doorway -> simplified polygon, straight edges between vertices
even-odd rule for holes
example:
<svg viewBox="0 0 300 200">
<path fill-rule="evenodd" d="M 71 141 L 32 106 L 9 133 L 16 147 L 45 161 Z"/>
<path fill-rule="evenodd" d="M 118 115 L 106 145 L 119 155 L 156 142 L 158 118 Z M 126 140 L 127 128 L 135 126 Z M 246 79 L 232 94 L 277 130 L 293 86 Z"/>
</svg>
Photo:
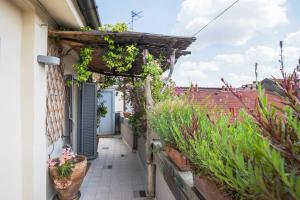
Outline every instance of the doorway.
<svg viewBox="0 0 300 200">
<path fill-rule="evenodd" d="M 105 117 L 101 118 L 98 130 L 98 134 L 101 135 L 107 135 L 114 134 L 115 132 L 115 90 L 113 89 L 106 89 L 101 92 L 102 96 L 100 98 L 100 102 L 103 102 L 107 109 L 107 113 L 106 113 Z"/>
</svg>

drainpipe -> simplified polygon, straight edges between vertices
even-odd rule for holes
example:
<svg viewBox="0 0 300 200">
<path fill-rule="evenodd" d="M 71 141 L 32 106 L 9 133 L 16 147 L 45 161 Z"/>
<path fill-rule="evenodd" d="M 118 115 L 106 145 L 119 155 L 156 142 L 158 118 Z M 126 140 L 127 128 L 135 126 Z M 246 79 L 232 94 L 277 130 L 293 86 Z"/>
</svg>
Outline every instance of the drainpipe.
<svg viewBox="0 0 300 200">
<path fill-rule="evenodd" d="M 94 29 L 96 29 L 101 26 L 100 18 L 97 10 L 97 6 L 95 0 L 77 0 L 78 5 L 82 14 L 84 17 L 86 21 L 87 26 L 89 26 Z"/>
</svg>

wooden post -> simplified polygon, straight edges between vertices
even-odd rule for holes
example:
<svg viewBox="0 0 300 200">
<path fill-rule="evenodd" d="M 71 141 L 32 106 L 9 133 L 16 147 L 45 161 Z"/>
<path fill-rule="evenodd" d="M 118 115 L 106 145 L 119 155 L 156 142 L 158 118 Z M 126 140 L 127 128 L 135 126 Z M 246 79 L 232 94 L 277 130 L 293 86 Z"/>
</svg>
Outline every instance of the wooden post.
<svg viewBox="0 0 300 200">
<path fill-rule="evenodd" d="M 172 55 L 170 57 L 170 67 L 168 77 L 166 79 L 165 84 L 161 91 L 164 92 L 167 88 L 172 76 L 174 70 L 176 58 L 176 49 L 173 49 Z"/>
<path fill-rule="evenodd" d="M 147 116 L 147 120 L 146 139 L 146 155 L 147 175 L 147 188 L 146 193 L 147 197 L 153 197 L 155 196 L 154 187 L 154 167 L 153 163 L 152 144 L 152 132 L 150 127 L 149 126 L 148 118 Z M 145 80 L 145 94 L 146 110 L 147 112 L 150 111 L 153 106 L 153 101 L 151 93 L 151 77 L 148 75 Z M 148 52 L 147 50 L 144 50 L 143 55 L 144 64 L 146 61 L 146 59 Z"/>
</svg>

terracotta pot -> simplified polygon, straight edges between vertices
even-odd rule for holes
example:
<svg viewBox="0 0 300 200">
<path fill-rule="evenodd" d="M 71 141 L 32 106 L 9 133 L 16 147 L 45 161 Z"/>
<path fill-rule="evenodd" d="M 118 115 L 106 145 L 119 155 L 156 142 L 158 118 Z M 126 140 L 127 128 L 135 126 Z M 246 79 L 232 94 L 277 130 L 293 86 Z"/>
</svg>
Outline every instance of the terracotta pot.
<svg viewBox="0 0 300 200">
<path fill-rule="evenodd" d="M 56 167 L 52 167 L 49 171 L 51 179 L 52 179 L 53 185 L 56 190 L 59 200 L 75 200 L 79 199 L 78 193 L 81 185 L 85 176 L 87 167 L 87 158 L 84 156 L 77 155 L 75 159 L 77 160 L 74 165 L 74 167 L 70 177 L 66 178 L 62 178 L 58 175 Z M 61 189 L 54 183 L 55 181 L 67 185 L 64 189 Z"/>
<path fill-rule="evenodd" d="M 191 169 L 189 161 L 187 157 L 182 154 L 177 150 L 169 146 L 165 146 L 165 151 L 168 156 L 175 165 L 182 171 L 190 171 Z"/>
<path fill-rule="evenodd" d="M 131 113 L 127 112 L 123 112 L 124 118 L 129 118 L 131 115 Z"/>
<path fill-rule="evenodd" d="M 218 188 L 216 184 L 208 179 L 204 176 L 198 176 L 193 174 L 194 187 L 197 189 L 206 200 L 230 200 L 230 198 L 225 196 Z"/>
</svg>

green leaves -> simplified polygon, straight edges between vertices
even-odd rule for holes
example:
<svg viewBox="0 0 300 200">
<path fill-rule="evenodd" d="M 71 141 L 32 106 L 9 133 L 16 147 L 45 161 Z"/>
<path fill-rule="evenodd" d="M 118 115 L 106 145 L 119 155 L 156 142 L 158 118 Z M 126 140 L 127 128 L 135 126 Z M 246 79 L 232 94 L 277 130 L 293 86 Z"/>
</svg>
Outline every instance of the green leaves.
<svg viewBox="0 0 300 200">
<path fill-rule="evenodd" d="M 73 65 L 73 68 L 76 74 L 76 83 L 83 83 L 87 81 L 90 77 L 92 73 L 88 70 L 88 66 L 92 60 L 93 49 L 91 48 L 81 48 L 80 53 L 80 57 L 79 62 Z"/>
<path fill-rule="evenodd" d="M 74 166 L 70 161 L 66 161 L 64 164 L 57 166 L 57 171 L 59 176 L 65 178 L 70 176 L 72 172 L 72 170 L 74 167 Z"/>
<path fill-rule="evenodd" d="M 250 116 L 242 112 L 238 118 L 243 120 L 230 123 L 230 116 L 223 114 L 213 122 L 207 118 L 207 112 L 190 102 L 180 100 L 169 100 L 158 103 L 154 108 L 150 115 L 150 124 L 154 131 L 167 143 L 178 149 L 183 153 L 187 154 L 196 169 L 196 172 L 209 177 L 222 186 L 227 193 L 232 194 L 233 199 L 260 199 L 264 200 L 275 199 L 300 199 L 300 181 L 299 172 L 295 166 L 288 165 L 281 153 L 278 149 L 273 147 L 272 143 L 268 139 L 263 137 L 260 129 Z M 262 99 L 262 106 L 267 106 L 267 101 Z M 193 122 L 197 118 L 197 123 Z M 198 128 L 191 128 L 196 126 Z"/>
<path fill-rule="evenodd" d="M 115 32 L 123 32 L 128 31 L 128 27 L 126 23 L 115 23 L 117 24 L 112 25 L 114 24 L 105 24 L 97 29 L 100 31 L 101 31 L 108 32 L 106 31 Z"/>
<path fill-rule="evenodd" d="M 122 45 L 116 44 L 113 38 L 113 36 L 107 35 L 103 36 L 107 44 L 107 48 L 105 53 L 102 57 L 108 68 L 112 69 L 119 73 L 126 72 L 130 70 L 133 66 L 133 64 L 137 57 L 139 53 L 139 50 L 135 44 Z M 128 31 L 128 26 L 124 23 L 118 23 L 114 25 L 107 24 L 99 28 L 100 31 L 107 32 L 121 32 Z"/>
</svg>

